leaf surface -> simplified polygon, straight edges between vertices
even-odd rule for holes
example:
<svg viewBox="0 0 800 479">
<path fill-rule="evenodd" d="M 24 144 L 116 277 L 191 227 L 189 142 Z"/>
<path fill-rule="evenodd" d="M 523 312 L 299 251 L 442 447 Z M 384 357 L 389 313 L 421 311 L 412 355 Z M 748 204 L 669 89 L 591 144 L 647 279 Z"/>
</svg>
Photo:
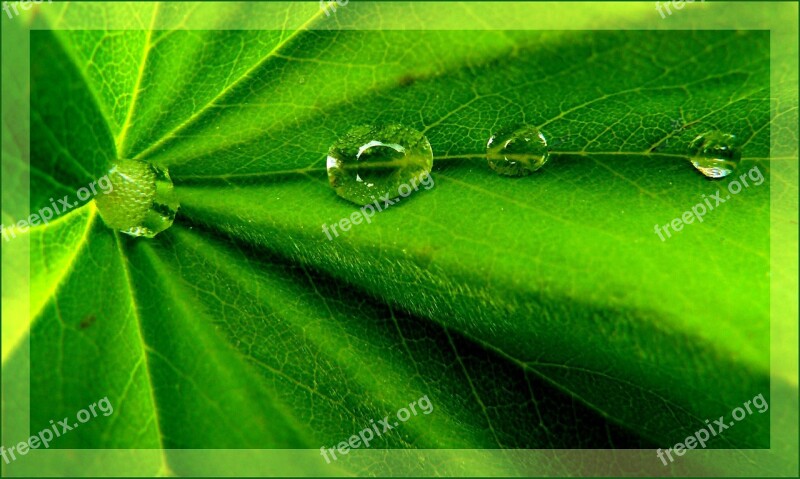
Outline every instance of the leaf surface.
<svg viewBox="0 0 800 479">
<path fill-rule="evenodd" d="M 375 421 L 427 395 L 435 412 L 417 415 L 373 443 L 374 448 L 529 449 L 667 447 L 761 392 L 769 399 L 770 149 L 770 35 L 763 31 L 412 31 L 336 29 L 340 21 L 304 4 L 287 6 L 285 22 L 314 29 L 217 31 L 156 28 L 170 17 L 197 15 L 161 3 L 112 10 L 137 19 L 142 31 L 65 30 L 32 34 L 32 94 L 31 211 L 35 211 L 104 174 L 114 157 L 146 160 L 169 169 L 182 205 L 175 226 L 151 240 L 127 238 L 106 228 L 93 204 L 79 205 L 60 220 L 29 232 L 36 273 L 30 320 L 32 431 L 108 395 L 116 410 L 62 439 L 59 448 L 332 448 Z M 329 188 L 324 170 L 327 147 L 352 127 L 363 123 L 400 123 L 425 132 L 434 150 L 434 187 L 420 191 L 329 240 L 322 229 L 358 211 Z M 516 124 L 537 125 L 552 145 L 550 163 L 525 179 L 500 177 L 489 170 L 483 156 L 487 139 L 500 128 Z M 693 138 L 712 129 L 735 135 L 744 158 L 735 176 L 717 182 L 704 178 L 686 161 Z M 712 447 L 768 448 L 770 415 L 755 414 L 716 440 Z M 668 224 L 719 191 L 726 200 L 662 242 L 653 227 Z M 374 19 L 367 4 L 353 8 L 353 18 Z M 731 180 L 750 184 L 728 199 Z M 4 368 L 25 358 L 3 353 Z M 164 454 L 161 471 L 178 466 Z M 13 333 L 18 342 L 24 337 L 27 323 Z M 673 48 L 684 42 L 701 48 Z"/>
</svg>

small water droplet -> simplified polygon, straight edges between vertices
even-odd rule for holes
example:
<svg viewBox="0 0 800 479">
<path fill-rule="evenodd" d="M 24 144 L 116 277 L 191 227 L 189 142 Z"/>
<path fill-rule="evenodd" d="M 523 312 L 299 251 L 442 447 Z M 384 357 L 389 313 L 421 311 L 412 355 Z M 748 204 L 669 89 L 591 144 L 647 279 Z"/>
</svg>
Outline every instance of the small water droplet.
<svg viewBox="0 0 800 479">
<path fill-rule="evenodd" d="M 735 136 L 717 131 L 711 131 L 698 136 L 691 143 L 692 154 L 691 161 L 695 168 L 707 177 L 716 179 L 725 177 L 733 172 L 741 159 L 741 154 L 739 150 L 735 145 Z"/>
<path fill-rule="evenodd" d="M 528 125 L 514 129 L 502 129 L 492 136 L 487 143 L 487 159 L 490 168 L 501 175 L 518 177 L 528 175 L 539 169 L 548 161 L 549 153 L 546 139 L 542 133 L 534 127 Z"/>
<path fill-rule="evenodd" d="M 352 129 L 330 147 L 327 159 L 327 171 L 330 184 L 340 197 L 361 205 L 365 205 L 381 198 L 393 199 L 401 195 L 400 187 L 404 185 L 414 186 L 425 176 L 430 174 L 433 163 L 433 153 L 429 142 L 423 134 L 413 129 L 400 125 L 393 124 L 381 126 L 359 126 Z"/>
<path fill-rule="evenodd" d="M 142 236 L 150 238 L 172 226 L 179 205 L 173 191 L 173 184 L 166 170 L 145 162 L 134 160 L 117 160 L 106 176 L 111 185 L 107 192 L 98 193 L 95 199 L 98 210 L 105 223 L 111 228 L 133 236 Z"/>
</svg>

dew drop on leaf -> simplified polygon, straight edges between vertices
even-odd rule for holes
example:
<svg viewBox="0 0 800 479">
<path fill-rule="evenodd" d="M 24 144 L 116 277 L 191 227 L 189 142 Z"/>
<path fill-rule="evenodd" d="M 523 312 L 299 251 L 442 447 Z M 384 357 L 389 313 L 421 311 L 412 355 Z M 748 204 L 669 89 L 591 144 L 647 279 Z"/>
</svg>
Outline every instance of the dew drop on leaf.
<svg viewBox="0 0 800 479">
<path fill-rule="evenodd" d="M 539 169 L 548 161 L 549 151 L 546 139 L 538 129 L 532 126 L 525 126 L 513 129 L 509 128 L 500 130 L 488 140 L 486 154 L 489 166 L 493 170 L 501 175 L 518 177 L 527 175 Z"/>
<path fill-rule="evenodd" d="M 429 175 L 433 164 L 433 153 L 428 139 L 421 133 L 411 128 L 395 124 L 379 126 L 359 126 L 352 129 L 330 147 L 327 159 L 327 171 L 330 184 L 339 196 L 356 204 L 365 205 L 381 198 L 397 198 L 405 189 L 404 185 L 415 186 L 420 178 Z"/>
<path fill-rule="evenodd" d="M 119 160 L 114 163 L 106 176 L 97 181 L 99 187 L 95 200 L 99 213 L 108 227 L 130 235 L 151 238 L 172 225 L 179 205 L 174 194 L 172 182 L 166 169 L 159 168 L 149 163 L 135 160 Z M 110 183 L 110 187 L 103 186 Z"/>
<path fill-rule="evenodd" d="M 717 131 L 710 131 L 696 137 L 691 144 L 691 161 L 695 168 L 707 177 L 716 179 L 725 177 L 733 172 L 741 159 L 741 153 L 735 145 L 735 136 Z"/>
</svg>

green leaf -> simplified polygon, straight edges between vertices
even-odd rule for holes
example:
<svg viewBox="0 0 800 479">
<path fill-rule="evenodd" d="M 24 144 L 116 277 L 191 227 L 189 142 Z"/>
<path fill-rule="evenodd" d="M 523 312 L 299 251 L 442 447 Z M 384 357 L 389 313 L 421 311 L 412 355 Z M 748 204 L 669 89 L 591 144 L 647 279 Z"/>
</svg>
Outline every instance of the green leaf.
<svg viewBox="0 0 800 479">
<path fill-rule="evenodd" d="M 255 92 L 276 99 L 274 91 L 246 85 L 226 103 L 247 106 L 229 108 L 174 141 L 180 157 L 181 144 L 210 141 L 205 133 L 218 129 L 229 132 L 216 153 L 186 162 L 162 152 L 155 160 L 172 166 L 180 186 L 184 214 L 214 229 L 221 229 L 324 271 L 379 298 L 466 334 L 485 348 L 494 350 L 623 424 L 636 424 L 639 432 L 655 441 L 677 441 L 703 420 L 768 389 L 768 322 L 759 319 L 768 315 L 768 185 L 754 186 L 712 215 L 704 225 L 691 226 L 666 243 L 659 240 L 651 225 L 667 223 L 728 183 L 707 181 L 685 162 L 688 141 L 707 129 L 730 131 L 742 139 L 746 171 L 755 166 L 768 173 L 767 154 L 768 90 L 767 38 L 760 33 L 645 33 L 559 33 L 550 51 L 539 51 L 546 34 L 523 34 L 514 52 L 410 85 L 398 74 L 386 92 L 353 100 L 294 128 L 263 132 L 252 140 L 232 139 L 234 123 L 245 121 Z M 407 123 L 427 133 L 442 165 L 434 171 L 435 187 L 329 242 L 320 227 L 351 215 L 355 207 L 333 197 L 322 173 L 307 168 L 322 163 L 321 151 L 352 124 L 354 117 Z M 511 180 L 489 172 L 479 154 L 494 128 L 516 120 L 536 125 L 551 139 L 560 140 L 550 167 L 530 179 Z M 337 44 L 360 45 L 368 56 L 377 42 L 435 44 L 434 34 L 335 32 L 336 39 L 296 46 L 307 57 L 315 44 L 324 46 L 317 56 L 336 63 Z M 767 428 L 755 422 L 724 437 L 736 444 L 765 445 Z M 659 46 L 680 39 L 712 47 L 689 58 L 679 52 L 658 54 Z M 724 47 L 729 51 L 752 50 L 744 66 L 701 57 Z M 242 150 L 253 158 L 230 175 L 215 172 Z M 303 63 L 289 51 L 287 63 Z M 350 82 L 344 69 L 333 76 Z M 676 120 L 687 125 L 678 131 L 671 127 Z M 269 173 L 294 168 L 298 173 Z M 267 106 L 257 118 L 270 114 Z"/>
<path fill-rule="evenodd" d="M 151 240 L 127 237 L 107 228 L 91 202 L 29 232 L 31 262 L 31 319 L 3 332 L 3 372 L 27 361 L 23 340 L 30 339 L 32 432 L 108 396 L 115 409 L 60 438 L 53 448 L 198 449 L 331 448 L 378 420 L 427 395 L 434 412 L 418 414 L 373 442 L 372 448 L 475 449 L 667 448 L 760 393 L 770 400 L 770 97 L 770 37 L 768 31 L 499 31 L 342 29 L 350 22 L 377 22 L 377 4 L 350 5 L 352 18 L 327 17 L 317 4 L 286 5 L 284 23 L 304 28 L 276 30 L 185 30 L 158 26 L 190 23 L 206 11 L 149 3 L 104 9 L 110 24 L 124 17 L 141 26 L 138 31 L 67 29 L 31 33 L 31 213 L 103 175 L 114 158 L 140 159 L 168 168 L 182 203 L 174 226 Z M 434 150 L 434 184 L 329 240 L 323 229 L 358 211 L 329 188 L 324 169 L 327 148 L 355 124 L 400 123 L 426 133 Z M 552 146 L 550 163 L 525 179 L 497 176 L 485 165 L 485 143 L 495 130 L 516 124 L 537 126 Z M 736 175 L 716 182 L 705 178 L 686 161 L 690 141 L 709 129 L 734 134 L 744 157 Z M 708 444 L 715 448 L 768 448 L 770 414 L 755 413 Z M 750 185 L 663 242 L 654 231 L 744 177 Z M 153 459 L 161 473 L 185 473 L 192 468 L 168 450 Z M 47 17 L 57 27 L 94 12 L 78 3 Z M 525 467 L 511 462 L 468 469 L 470 473 L 521 473 Z M 575 473 L 580 466 L 544 463 L 543 470 Z M 370 464 L 335 462 L 344 473 L 377 466 Z M 464 466 L 443 459 L 442 473 L 464 473 Z M 796 384 L 781 377 L 779 390 L 796 394 Z M 641 14 L 633 8 L 619 12 L 620 22 Z M 307 472 L 331 473 L 322 459 Z"/>
</svg>

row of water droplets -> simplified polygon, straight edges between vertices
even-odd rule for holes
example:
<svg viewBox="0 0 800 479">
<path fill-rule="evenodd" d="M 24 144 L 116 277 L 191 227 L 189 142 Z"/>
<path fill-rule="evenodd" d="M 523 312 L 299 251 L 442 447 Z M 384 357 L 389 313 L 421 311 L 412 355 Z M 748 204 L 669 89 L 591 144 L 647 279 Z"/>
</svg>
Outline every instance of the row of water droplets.
<svg viewBox="0 0 800 479">
<path fill-rule="evenodd" d="M 421 178 L 430 174 L 433 164 L 433 152 L 430 143 L 423 133 L 403 125 L 392 124 L 380 126 L 370 125 L 355 127 L 333 144 L 328 153 L 326 168 L 330 184 L 339 196 L 360 205 L 365 205 L 381 199 L 394 199 L 401 195 L 403 189 L 418 184 Z M 167 170 L 143 161 L 123 159 L 115 162 L 108 174 L 114 189 L 96 196 L 96 205 L 105 222 L 109 227 L 133 236 L 152 237 L 172 225 L 179 205 Z M 484 156 L 490 169 L 501 175 L 512 177 L 526 176 L 542 168 L 549 160 L 551 153 L 546 137 L 536 127 L 526 125 L 512 128 L 502 128 L 488 139 Z M 733 172 L 741 158 L 733 135 L 710 131 L 696 137 L 690 146 L 691 152 L 689 159 L 697 170 L 708 178 L 722 178 Z"/>
<path fill-rule="evenodd" d="M 400 196 L 402 187 L 422 176 L 430 174 L 433 164 L 433 151 L 427 138 L 420 132 L 405 126 L 394 124 L 381 126 L 359 126 L 352 129 L 331 146 L 327 158 L 327 171 L 330 184 L 339 196 L 357 204 L 365 205 L 381 198 L 393 199 Z M 551 153 L 546 137 L 536 127 L 525 125 L 502 128 L 492 135 L 487 142 L 485 157 L 490 169 L 501 175 L 513 177 L 526 176 L 542 168 L 549 160 Z M 739 149 L 735 147 L 735 136 L 717 131 L 710 131 L 696 137 L 691 143 L 689 160 L 696 169 L 706 177 L 716 179 L 725 177 L 734 171 L 741 158 Z"/>
</svg>

